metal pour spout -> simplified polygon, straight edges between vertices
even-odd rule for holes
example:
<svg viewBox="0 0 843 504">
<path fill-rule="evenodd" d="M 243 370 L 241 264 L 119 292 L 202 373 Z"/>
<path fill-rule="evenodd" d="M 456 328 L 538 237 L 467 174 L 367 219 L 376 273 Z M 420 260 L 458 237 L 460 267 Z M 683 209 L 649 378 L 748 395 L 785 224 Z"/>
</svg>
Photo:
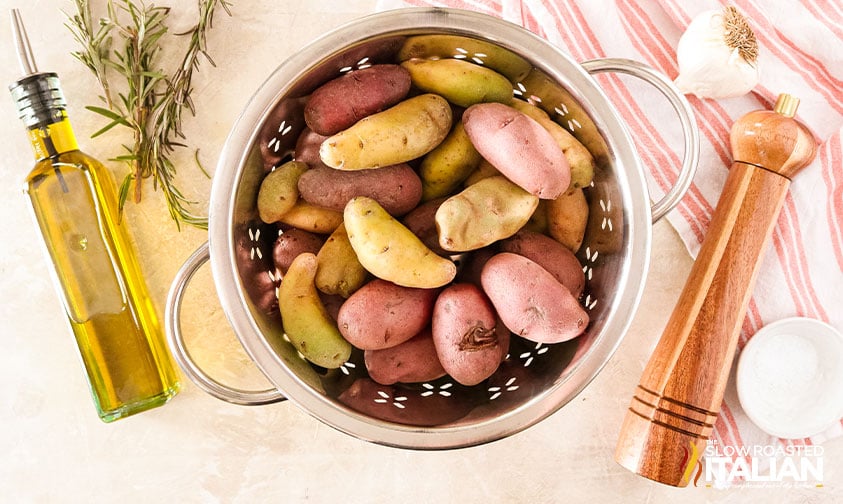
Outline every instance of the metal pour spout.
<svg viewBox="0 0 843 504">
<path fill-rule="evenodd" d="M 57 75 L 52 72 L 39 72 L 32 51 L 20 13 L 18 9 L 11 9 L 11 22 L 13 35 L 21 70 L 24 75 L 8 87 L 18 110 L 19 116 L 24 122 L 27 128 L 40 127 L 51 124 L 63 118 L 66 105 Z"/>
<path fill-rule="evenodd" d="M 16 8 L 10 10 L 13 36 L 14 36 L 16 49 L 21 69 L 24 75 L 31 75 L 38 72 L 37 66 L 34 59 L 28 38 L 19 10 Z"/>
</svg>

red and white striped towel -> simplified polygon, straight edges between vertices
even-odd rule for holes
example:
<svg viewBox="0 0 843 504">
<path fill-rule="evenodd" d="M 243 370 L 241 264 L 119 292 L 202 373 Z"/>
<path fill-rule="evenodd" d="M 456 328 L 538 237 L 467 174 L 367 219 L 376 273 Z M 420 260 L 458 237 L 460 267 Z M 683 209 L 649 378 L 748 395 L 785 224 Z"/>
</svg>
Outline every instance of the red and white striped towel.
<svg viewBox="0 0 843 504">
<path fill-rule="evenodd" d="M 695 182 L 679 206 L 668 215 L 693 257 L 697 255 L 731 163 L 729 132 L 734 121 L 751 110 L 771 108 L 778 94 L 786 92 L 802 99 L 796 118 L 804 122 L 821 142 L 816 160 L 796 177 L 782 209 L 769 250 L 765 256 L 741 334 L 739 349 L 765 324 L 790 316 L 816 317 L 843 331 L 843 86 L 843 4 L 836 0 L 804 0 L 795 3 L 772 0 L 444 0 L 379 0 L 379 9 L 415 6 L 436 6 L 469 9 L 494 15 L 523 26 L 570 53 L 578 62 L 601 57 L 623 57 L 643 61 L 674 79 L 677 75 L 676 48 L 679 38 L 693 17 L 701 11 L 734 5 L 749 18 L 760 46 L 761 81 L 752 93 L 742 97 L 714 101 L 689 96 L 701 132 L 702 156 Z M 657 95 L 642 94 L 625 79 L 601 75 L 598 79 L 631 129 L 644 164 L 650 170 L 652 198 L 659 199 L 675 178 L 680 165 L 681 139 L 664 127 L 660 114 L 672 114 Z M 723 447 L 812 445 L 843 434 L 843 419 L 824 433 L 801 440 L 782 440 L 769 436 L 756 427 L 742 412 L 732 379 L 712 438 Z"/>
</svg>

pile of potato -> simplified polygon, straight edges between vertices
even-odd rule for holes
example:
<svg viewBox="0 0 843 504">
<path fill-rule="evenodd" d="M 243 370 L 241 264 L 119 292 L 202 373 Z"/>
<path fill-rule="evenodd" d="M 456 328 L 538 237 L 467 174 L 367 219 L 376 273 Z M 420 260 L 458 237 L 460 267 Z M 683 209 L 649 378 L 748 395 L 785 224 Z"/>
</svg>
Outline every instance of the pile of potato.
<svg viewBox="0 0 843 504">
<path fill-rule="evenodd" d="M 381 384 L 424 382 L 448 375 L 463 385 L 477 385 L 493 374 L 507 354 L 511 335 L 542 343 L 558 343 L 583 333 L 590 319 L 578 301 L 585 282 L 582 268 L 574 253 L 582 242 L 588 211 L 582 188 L 590 184 L 594 166 L 588 150 L 536 105 L 513 97 L 513 84 L 531 68 L 525 61 L 506 50 L 477 40 L 440 35 L 409 37 L 398 56 L 399 63 L 381 64 L 350 71 L 314 90 L 303 111 L 307 127 L 298 139 L 293 160 L 276 167 L 262 181 L 257 202 L 260 219 L 282 226 L 274 251 L 274 262 L 281 276 L 278 299 L 285 334 L 307 360 L 325 368 L 337 368 L 349 359 L 353 346 L 362 350 L 369 377 Z M 467 47 L 484 57 L 483 64 L 445 56 L 443 47 Z"/>
</svg>

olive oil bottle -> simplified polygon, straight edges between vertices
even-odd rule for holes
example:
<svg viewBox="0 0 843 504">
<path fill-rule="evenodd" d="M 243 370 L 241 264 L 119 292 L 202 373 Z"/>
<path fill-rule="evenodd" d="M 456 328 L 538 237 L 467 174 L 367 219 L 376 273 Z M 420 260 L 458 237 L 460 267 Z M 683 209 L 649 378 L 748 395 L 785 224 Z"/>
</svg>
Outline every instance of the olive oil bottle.
<svg viewBox="0 0 843 504">
<path fill-rule="evenodd" d="M 56 74 L 37 72 L 19 13 L 16 9 L 12 11 L 12 23 L 22 68 L 26 75 L 9 87 L 24 124 L 37 162 L 26 178 L 25 186 L 54 274 L 54 280 L 59 292 L 83 362 L 97 411 L 102 421 L 109 422 L 165 404 L 177 393 L 180 387 L 178 375 L 166 346 L 161 326 L 135 257 L 132 243 L 125 224 L 120 222 L 115 182 L 108 169 L 96 160 L 81 152 L 66 114 L 66 103 Z"/>
</svg>

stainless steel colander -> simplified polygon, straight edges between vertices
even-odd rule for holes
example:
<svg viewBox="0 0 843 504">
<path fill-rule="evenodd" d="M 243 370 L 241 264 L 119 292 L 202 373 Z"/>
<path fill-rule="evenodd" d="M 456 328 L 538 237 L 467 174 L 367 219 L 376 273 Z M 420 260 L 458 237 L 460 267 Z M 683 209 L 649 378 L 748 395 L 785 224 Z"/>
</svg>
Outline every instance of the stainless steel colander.
<svg viewBox="0 0 843 504">
<path fill-rule="evenodd" d="M 230 132 L 215 173 L 209 206 L 209 241 L 189 258 L 173 282 L 165 316 L 169 343 L 184 372 L 199 386 L 216 397 L 238 404 L 264 404 L 287 398 L 323 422 L 359 438 L 391 446 L 438 449 L 475 445 L 504 437 L 532 425 L 565 405 L 594 378 L 616 349 L 632 319 L 644 286 L 649 260 L 652 223 L 675 206 L 691 182 L 699 157 L 699 138 L 690 106 L 667 78 L 641 64 L 627 60 L 607 59 L 578 63 L 557 48 L 519 26 L 482 14 L 454 9 L 402 9 L 363 18 L 323 36 L 281 64 L 253 96 Z M 271 251 L 279 230 L 260 221 L 256 209 L 256 197 L 261 180 L 270 167 L 289 158 L 304 124 L 302 110 L 306 96 L 319 85 L 351 69 L 392 60 L 406 37 L 421 34 L 454 34 L 492 42 L 527 59 L 534 67 L 527 77 L 513 84 L 514 92 L 537 103 L 578 138 L 594 155 L 597 165 L 594 181 L 585 191 L 591 212 L 584 242 L 578 254 L 588 280 L 581 302 L 589 310 L 590 324 L 583 336 L 562 344 L 541 345 L 513 336 L 509 355 L 492 377 L 473 388 L 460 385 L 447 377 L 428 383 L 382 386 L 369 379 L 359 351 L 337 370 L 325 371 L 306 363 L 284 337 L 277 308 L 275 271 Z M 684 160 L 677 182 L 662 200 L 651 207 L 640 161 L 627 128 L 591 74 L 607 70 L 640 77 L 661 91 L 679 115 L 685 138 Z M 179 316 L 184 290 L 197 269 L 209 259 L 223 310 L 247 353 L 276 388 L 263 391 L 234 390 L 207 375 L 191 359 L 182 339 Z M 456 46 L 453 54 L 483 64 L 483 54 L 470 54 Z"/>
</svg>

